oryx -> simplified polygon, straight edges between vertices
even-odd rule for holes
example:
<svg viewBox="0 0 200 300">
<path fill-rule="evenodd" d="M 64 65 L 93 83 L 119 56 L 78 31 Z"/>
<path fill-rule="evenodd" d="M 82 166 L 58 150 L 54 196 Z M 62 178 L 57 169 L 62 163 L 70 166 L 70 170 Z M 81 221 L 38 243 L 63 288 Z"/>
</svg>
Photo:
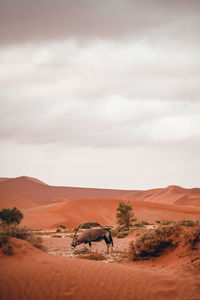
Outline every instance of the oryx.
<svg viewBox="0 0 200 300">
<path fill-rule="evenodd" d="M 80 224 L 79 226 L 76 230 L 71 245 L 74 249 L 77 245 L 84 244 L 82 243 L 86 244 L 88 243 L 90 247 L 90 251 L 91 250 L 92 242 L 98 242 L 104 240 L 107 246 L 107 252 L 109 252 L 109 247 L 111 244 L 113 248 L 113 240 L 109 229 L 107 228 L 89 229 L 84 232 L 79 236 L 77 238 L 77 233 L 80 227 Z"/>
</svg>

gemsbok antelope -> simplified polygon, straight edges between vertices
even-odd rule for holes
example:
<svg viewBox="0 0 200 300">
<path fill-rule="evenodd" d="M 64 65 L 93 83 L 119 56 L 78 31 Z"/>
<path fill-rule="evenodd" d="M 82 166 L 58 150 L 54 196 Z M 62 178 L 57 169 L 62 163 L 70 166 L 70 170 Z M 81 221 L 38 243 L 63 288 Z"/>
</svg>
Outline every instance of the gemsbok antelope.
<svg viewBox="0 0 200 300">
<path fill-rule="evenodd" d="M 104 240 L 107 246 L 107 254 L 109 251 L 109 247 L 111 244 L 113 248 L 113 240 L 109 229 L 107 228 L 89 229 L 84 232 L 79 236 L 77 238 L 77 233 L 80 227 L 80 224 L 79 226 L 75 232 L 71 246 L 74 248 L 78 245 L 83 244 L 89 244 L 90 248 L 90 252 L 91 250 L 92 242 L 98 242 Z"/>
</svg>

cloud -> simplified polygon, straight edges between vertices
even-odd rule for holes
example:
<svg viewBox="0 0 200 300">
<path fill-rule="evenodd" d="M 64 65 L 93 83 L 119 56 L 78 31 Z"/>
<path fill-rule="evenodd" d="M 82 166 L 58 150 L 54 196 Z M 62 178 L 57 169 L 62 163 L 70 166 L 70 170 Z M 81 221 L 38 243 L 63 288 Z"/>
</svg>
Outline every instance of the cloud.
<svg viewBox="0 0 200 300">
<path fill-rule="evenodd" d="M 170 51 L 163 46 L 154 45 L 144 42 L 130 42 L 122 44 L 121 42 L 97 40 L 81 46 L 73 40 L 61 42 L 46 43 L 35 46 L 27 45 L 4 48 L 0 50 L 0 61 L 1 65 L 0 74 L 0 101 L 1 107 L 0 136 L 2 140 L 12 140 L 19 143 L 35 145 L 53 143 L 69 147 L 136 147 L 140 145 L 164 145 L 174 143 L 191 141 L 197 146 L 199 140 L 200 114 L 199 91 L 199 66 L 200 62 L 198 50 L 190 44 L 183 49 L 176 46 L 171 47 Z"/>
<path fill-rule="evenodd" d="M 157 145 L 185 142 L 189 140 L 195 140 L 198 145 L 200 123 L 199 113 L 200 103 L 187 104 L 180 101 L 175 102 L 171 102 L 155 100 L 133 100 L 116 97 L 112 97 L 99 102 L 92 102 L 82 101 L 78 103 L 75 101 L 57 101 L 51 102 L 45 101 L 45 105 L 28 100 L 21 102 L 20 107 L 17 103 L 1 103 L 3 114 L 1 121 L 0 132 L 1 140 L 10 140 L 25 144 L 57 144 L 63 147 L 87 147 L 96 148 L 135 147 L 143 145 Z M 11 114 L 10 106 L 13 112 Z"/>
<path fill-rule="evenodd" d="M 185 0 L 168 1 L 148 0 L 150 1 L 110 0 L 97 1 L 89 0 L 82 1 L 80 0 L 60 0 L 56 1 L 52 0 L 37 0 L 33 1 L 29 0 L 20 0 L 16 1 L 6 0 L 0 0 L 0 42 L 2 45 L 7 44 L 65 39 L 89 39 L 98 38 L 102 39 L 135 38 L 141 39 L 143 37 L 156 39 L 159 34 L 159 38 L 163 37 L 177 39 L 189 39 L 195 41 L 198 36 L 199 16 L 200 4 L 198 0 L 193 0 L 189 1 Z"/>
</svg>

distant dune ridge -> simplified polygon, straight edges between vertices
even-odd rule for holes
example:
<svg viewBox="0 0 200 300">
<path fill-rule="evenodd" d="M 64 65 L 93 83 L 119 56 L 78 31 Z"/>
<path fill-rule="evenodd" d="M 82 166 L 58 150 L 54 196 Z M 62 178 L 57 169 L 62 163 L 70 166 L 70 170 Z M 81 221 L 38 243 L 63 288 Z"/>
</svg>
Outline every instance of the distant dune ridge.
<svg viewBox="0 0 200 300">
<path fill-rule="evenodd" d="M 196 219 L 200 214 L 200 188 L 187 189 L 177 186 L 170 186 L 166 188 L 160 188 L 143 191 L 119 190 L 105 189 L 50 186 L 34 178 L 23 176 L 16 178 L 0 178 L 0 209 L 7 208 L 15 206 L 23 211 L 24 215 L 23 223 L 28 225 L 33 228 L 50 228 L 63 224 L 69 227 L 74 227 L 81 223 L 89 221 L 96 221 L 104 225 L 116 225 L 116 220 L 115 215 L 118 204 L 121 199 L 130 201 L 134 208 L 135 215 L 138 219 L 142 219 L 148 221 L 153 221 L 161 219 L 166 219 L 175 220 L 187 218 Z"/>
</svg>

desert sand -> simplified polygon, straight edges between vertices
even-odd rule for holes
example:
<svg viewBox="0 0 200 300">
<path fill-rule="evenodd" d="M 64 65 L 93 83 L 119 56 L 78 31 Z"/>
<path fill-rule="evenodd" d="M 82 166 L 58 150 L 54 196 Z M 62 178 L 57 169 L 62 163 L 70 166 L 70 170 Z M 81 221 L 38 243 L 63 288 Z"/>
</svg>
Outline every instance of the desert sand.
<svg viewBox="0 0 200 300">
<path fill-rule="evenodd" d="M 23 224 L 25 224 L 33 229 L 48 228 L 54 228 L 62 224 L 69 228 L 73 228 L 81 223 L 92 221 L 101 223 L 103 225 L 116 225 L 116 220 L 115 216 L 117 207 L 121 199 L 129 201 L 134 208 L 135 216 L 138 220 L 142 220 L 152 222 L 163 219 L 176 220 L 180 220 L 185 218 L 190 219 L 197 219 L 200 215 L 200 189 L 196 188 L 192 189 L 186 189 L 176 186 L 170 186 L 166 188 L 143 191 L 110 190 L 102 189 L 79 188 L 50 186 L 36 179 L 24 176 L 16 178 L 0 180 L 0 209 L 5 208 L 10 208 L 15 206 L 23 211 L 24 215 Z"/>
<path fill-rule="evenodd" d="M 57 238 L 47 237 L 43 239 L 47 249 L 47 253 L 35 248 L 25 241 L 13 238 L 9 241 L 13 247 L 13 255 L 7 256 L 0 252 L 0 300 L 37 299 L 89 299 L 93 300 L 108 299 L 136 300 L 161 299 L 200 300 L 200 273 L 199 264 L 194 267 L 191 263 L 193 254 L 180 247 L 170 252 L 165 252 L 161 257 L 147 261 L 132 262 L 128 261 L 117 262 L 112 260 L 115 255 L 128 251 L 130 241 L 136 236 L 128 236 L 127 238 L 121 239 L 114 238 L 114 252 L 109 254 L 104 261 L 94 261 L 78 258 L 73 255 L 73 251 L 70 247 L 71 238 Z M 127 191 L 63 187 L 50 186 L 36 179 L 28 177 L 21 177 L 12 179 L 4 178 L 0 181 L 0 209 L 15 206 L 23 211 L 24 217 L 22 225 L 26 225 L 34 229 L 55 229 L 61 224 L 71 229 L 82 223 L 91 221 L 98 222 L 103 225 L 116 226 L 116 209 L 120 200 L 129 200 L 133 206 L 135 217 L 139 220 L 154 222 L 158 220 L 166 219 L 170 220 L 195 219 L 200 218 L 200 189 L 186 189 L 175 186 L 145 191 Z M 93 251 L 105 254 L 105 246 L 103 241 L 94 245 Z M 195 257 L 195 262 L 199 263 L 199 259 Z"/>
<path fill-rule="evenodd" d="M 0 256 L 1 268 L 1 273 L 0 296 L 2 300 L 14 299 L 18 300 L 29 299 L 91 299 L 102 300 L 100 299 L 138 300 L 153 299 L 179 299 L 183 300 L 194 299 L 198 299 L 200 290 L 199 282 L 200 276 L 189 271 L 183 273 L 171 271 L 170 269 L 161 269 L 142 268 L 141 265 L 134 265 L 111 264 L 100 261 L 96 262 L 85 260 L 54 256 L 40 251 L 34 248 L 26 242 L 21 240 L 13 239 L 12 242 L 14 246 L 15 252 L 12 256 Z"/>
</svg>

